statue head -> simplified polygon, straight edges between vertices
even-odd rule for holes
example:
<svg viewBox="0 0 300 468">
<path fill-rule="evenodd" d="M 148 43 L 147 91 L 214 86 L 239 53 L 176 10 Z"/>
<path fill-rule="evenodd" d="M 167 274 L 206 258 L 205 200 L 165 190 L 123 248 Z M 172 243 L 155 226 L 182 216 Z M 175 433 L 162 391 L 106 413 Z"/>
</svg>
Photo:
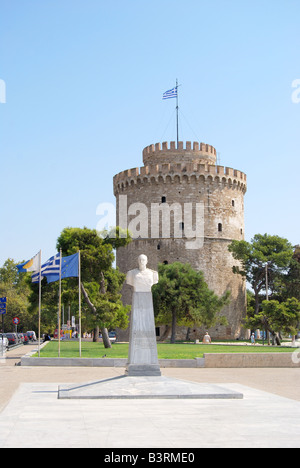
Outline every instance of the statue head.
<svg viewBox="0 0 300 468">
<path fill-rule="evenodd" d="M 141 271 L 145 270 L 148 262 L 147 256 L 143 254 L 141 254 L 138 258 L 138 262 L 139 268 Z"/>
</svg>

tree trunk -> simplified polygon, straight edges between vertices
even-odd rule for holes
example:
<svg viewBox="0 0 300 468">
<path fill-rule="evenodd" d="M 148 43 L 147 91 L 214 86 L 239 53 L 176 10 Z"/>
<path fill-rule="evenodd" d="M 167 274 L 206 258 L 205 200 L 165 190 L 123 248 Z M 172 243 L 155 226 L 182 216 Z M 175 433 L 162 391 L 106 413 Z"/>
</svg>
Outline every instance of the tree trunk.
<svg viewBox="0 0 300 468">
<path fill-rule="evenodd" d="M 112 346 L 111 341 L 110 341 L 107 328 L 102 328 L 102 336 L 105 349 L 106 348 L 111 348 Z M 105 281 L 103 272 L 101 272 L 101 276 L 99 292 L 102 294 L 105 294 L 106 292 Z"/>
<path fill-rule="evenodd" d="M 276 345 L 281 346 L 281 342 L 280 338 L 279 333 L 275 333 L 275 339 Z"/>
<path fill-rule="evenodd" d="M 85 301 L 90 309 L 94 315 L 96 315 L 96 311 L 97 312 L 95 307 L 90 300 L 86 291 L 82 283 L 81 284 L 81 290 Z M 109 339 L 108 332 L 106 328 L 101 329 L 101 330 L 103 341 L 105 348 L 112 348 L 111 343 Z M 95 332 L 94 334 L 94 340 L 95 338 Z M 99 335 L 99 330 L 98 332 L 98 337 Z"/>
<path fill-rule="evenodd" d="M 160 342 L 163 341 L 167 339 L 169 335 L 170 329 L 171 328 L 170 325 L 166 325 L 166 328 L 163 334 L 159 339 Z"/>
<path fill-rule="evenodd" d="M 259 311 L 259 291 L 255 289 L 254 291 L 255 297 L 255 315 L 258 315 Z"/>
<path fill-rule="evenodd" d="M 94 342 L 100 342 L 99 333 L 99 326 L 96 326 L 94 329 L 93 343 Z"/>
<path fill-rule="evenodd" d="M 102 336 L 105 349 L 106 348 L 111 348 L 112 346 L 111 341 L 110 341 L 107 328 L 102 328 Z"/>
<path fill-rule="evenodd" d="M 171 340 L 170 340 L 173 345 L 175 343 L 176 335 L 176 311 L 173 311 L 172 314 L 172 329 Z"/>
<path fill-rule="evenodd" d="M 269 330 L 272 335 L 272 345 L 274 345 L 281 346 L 281 342 L 280 338 L 279 333 L 272 331 L 274 330 L 269 329 Z"/>
</svg>

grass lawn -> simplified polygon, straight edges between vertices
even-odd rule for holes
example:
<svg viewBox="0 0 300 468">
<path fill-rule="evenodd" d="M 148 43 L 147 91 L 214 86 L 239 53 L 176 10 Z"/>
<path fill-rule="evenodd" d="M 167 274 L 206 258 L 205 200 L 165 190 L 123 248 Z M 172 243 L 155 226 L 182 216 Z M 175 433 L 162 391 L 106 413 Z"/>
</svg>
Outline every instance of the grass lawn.
<svg viewBox="0 0 300 468">
<path fill-rule="evenodd" d="M 192 359 L 196 357 L 203 357 L 203 353 L 243 353 L 276 352 L 292 352 L 296 350 L 292 348 L 269 346 L 237 345 L 231 345 L 213 344 L 209 345 L 189 343 L 178 343 L 174 344 L 164 343 L 158 343 L 158 357 L 161 359 Z M 128 343 L 113 343 L 111 349 L 105 349 L 103 343 L 95 343 L 82 341 L 82 358 L 102 358 L 105 354 L 107 358 L 127 358 L 128 354 Z M 73 358 L 79 357 L 79 343 L 71 341 L 61 341 L 61 348 L 60 357 Z M 40 357 L 58 357 L 58 341 L 50 341 L 40 352 Z"/>
</svg>

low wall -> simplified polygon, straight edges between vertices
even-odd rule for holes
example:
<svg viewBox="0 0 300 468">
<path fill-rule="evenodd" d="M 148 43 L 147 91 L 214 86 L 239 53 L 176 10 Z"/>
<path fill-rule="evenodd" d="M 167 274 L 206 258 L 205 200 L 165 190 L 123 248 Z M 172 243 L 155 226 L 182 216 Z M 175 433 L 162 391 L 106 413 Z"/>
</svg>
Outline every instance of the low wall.
<svg viewBox="0 0 300 468">
<path fill-rule="evenodd" d="M 279 368 L 300 367 L 300 351 L 299 349 L 292 353 L 229 353 L 221 354 L 205 353 L 204 358 L 186 359 L 159 359 L 160 368 L 254 368 Z M 21 358 L 21 366 L 78 367 L 126 367 L 127 362 L 127 358 L 43 358 L 31 357 L 31 355 L 26 355 Z"/>
<path fill-rule="evenodd" d="M 31 357 L 30 355 L 26 355 L 21 358 L 21 366 L 31 366 L 68 367 L 126 367 L 127 362 L 127 358 L 45 358 Z M 161 368 L 175 367 L 190 368 L 204 367 L 204 358 L 196 358 L 194 359 L 160 359 L 159 362 Z"/>
<path fill-rule="evenodd" d="M 214 354 L 206 353 L 204 354 L 205 364 L 204 368 L 278 368 L 300 367 L 300 351 L 299 349 L 292 353 L 252 353 L 236 353 Z"/>
</svg>

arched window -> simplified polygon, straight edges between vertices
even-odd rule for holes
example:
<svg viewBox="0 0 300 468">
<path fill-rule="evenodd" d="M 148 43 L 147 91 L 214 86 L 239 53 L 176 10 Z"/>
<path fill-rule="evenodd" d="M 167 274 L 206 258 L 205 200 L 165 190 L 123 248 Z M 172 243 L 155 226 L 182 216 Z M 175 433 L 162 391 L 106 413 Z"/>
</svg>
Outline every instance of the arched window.
<svg viewBox="0 0 300 468">
<path fill-rule="evenodd" d="M 218 223 L 218 232 L 222 232 L 222 223 Z"/>
</svg>

